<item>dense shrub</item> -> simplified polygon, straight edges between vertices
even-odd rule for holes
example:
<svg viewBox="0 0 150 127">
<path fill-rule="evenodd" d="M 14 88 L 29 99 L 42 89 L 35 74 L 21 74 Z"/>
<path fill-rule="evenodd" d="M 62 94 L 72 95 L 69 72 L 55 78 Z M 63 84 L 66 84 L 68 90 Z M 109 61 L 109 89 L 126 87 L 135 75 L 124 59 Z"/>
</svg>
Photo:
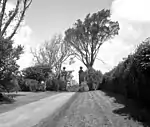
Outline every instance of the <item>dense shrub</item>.
<svg viewBox="0 0 150 127">
<path fill-rule="evenodd" d="M 79 92 L 88 92 L 89 91 L 89 87 L 86 81 L 85 81 L 81 83 L 79 90 Z"/>
<path fill-rule="evenodd" d="M 45 65 L 41 66 L 43 65 L 39 66 L 41 65 L 36 65 L 38 66 L 29 67 L 23 70 L 22 72 L 24 76 L 24 78 L 32 79 L 36 80 L 40 82 L 40 81 L 44 81 L 47 76 L 45 75 L 50 72 L 51 72 L 51 68 L 49 66 Z"/>
<path fill-rule="evenodd" d="M 90 68 L 86 70 L 85 73 L 85 78 L 87 82 L 88 87 L 89 85 L 89 90 L 95 90 L 99 88 L 100 86 L 99 85 L 101 84 L 102 80 L 102 76 L 103 76 L 101 72 L 102 71 L 97 71 L 92 68 Z"/>
<path fill-rule="evenodd" d="M 118 66 L 117 66 L 109 72 L 104 74 L 103 79 L 102 86 L 101 84 L 102 89 L 106 89 L 111 91 L 125 95 L 126 97 L 135 99 L 139 100 L 145 104 L 145 105 L 150 106 L 150 97 L 149 99 L 150 93 L 150 80 L 149 76 L 150 74 L 150 38 L 148 38 L 138 46 L 134 53 L 129 55 L 126 59 L 118 64 Z"/>
<path fill-rule="evenodd" d="M 78 92 L 79 90 L 79 85 L 74 85 L 72 86 L 67 86 L 67 91 L 70 92 Z"/>
<path fill-rule="evenodd" d="M 67 83 L 64 81 L 60 79 L 55 78 L 47 80 L 46 85 L 46 90 L 53 91 L 66 91 L 66 87 Z"/>
<path fill-rule="evenodd" d="M 21 91 L 30 91 L 29 86 L 27 86 L 24 78 L 22 77 L 18 77 L 18 83 L 20 87 Z"/>
<path fill-rule="evenodd" d="M 50 79 L 49 78 L 46 82 L 46 90 L 51 91 L 54 89 L 54 85 L 52 80 Z"/>
<path fill-rule="evenodd" d="M 25 84 L 29 89 L 29 90 L 33 92 L 34 90 L 34 92 L 38 90 L 38 86 L 39 82 L 33 79 L 25 79 Z"/>
</svg>

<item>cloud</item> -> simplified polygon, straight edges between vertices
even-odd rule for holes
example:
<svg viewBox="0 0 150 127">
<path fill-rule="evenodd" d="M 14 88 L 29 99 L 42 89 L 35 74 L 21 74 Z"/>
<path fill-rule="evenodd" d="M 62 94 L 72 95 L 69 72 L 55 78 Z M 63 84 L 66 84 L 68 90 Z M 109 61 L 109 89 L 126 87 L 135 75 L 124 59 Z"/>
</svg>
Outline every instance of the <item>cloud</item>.
<svg viewBox="0 0 150 127">
<path fill-rule="evenodd" d="M 20 58 L 17 62 L 17 64 L 21 67 L 18 69 L 22 70 L 24 68 L 31 66 L 33 63 L 33 57 L 30 51 L 31 47 L 33 47 L 34 39 L 33 41 L 32 35 L 33 33 L 31 32 L 33 32 L 31 28 L 26 24 L 22 25 L 24 26 L 21 26 L 17 33 L 14 37 L 14 42 L 15 42 L 14 44 L 15 46 L 21 44 L 23 47 L 24 45 L 24 53 L 20 55 L 22 56 Z"/>
<path fill-rule="evenodd" d="M 150 21 L 150 16 L 149 18 L 148 14 L 150 11 L 149 4 L 150 6 L 150 1 L 148 0 L 114 0 L 112 4 L 112 8 L 111 8 L 116 17 L 118 18 L 119 15 L 119 18 L 123 18 L 123 19 L 137 22 L 138 21 L 142 22 L 146 22 Z"/>
<path fill-rule="evenodd" d="M 109 70 L 115 66 L 121 61 L 123 60 L 121 59 L 128 56 L 128 54 L 129 54 L 135 50 L 136 45 L 137 45 L 143 41 L 146 38 L 150 36 L 150 17 L 148 16 L 150 11 L 149 4 L 150 6 L 150 1 L 148 0 L 115 0 L 112 2 L 111 9 L 112 14 L 111 18 L 112 20 L 117 21 L 119 22 L 120 28 L 119 35 L 110 41 L 104 43 L 100 49 L 98 56 L 99 57 L 104 60 L 107 64 L 106 65 L 97 60 L 94 65 L 97 68 L 101 69 L 103 73 Z"/>
<path fill-rule="evenodd" d="M 19 63 L 20 69 L 20 70 L 29 66 L 32 65 L 32 59 L 33 57 L 31 53 L 30 54 L 30 49 L 32 46 L 33 41 L 32 36 L 32 30 L 28 25 L 24 24 L 18 31 L 14 38 L 15 42 L 14 44 L 16 45 L 20 44 L 24 46 L 24 54 L 22 54 L 20 58 L 17 62 L 18 65 Z"/>
</svg>

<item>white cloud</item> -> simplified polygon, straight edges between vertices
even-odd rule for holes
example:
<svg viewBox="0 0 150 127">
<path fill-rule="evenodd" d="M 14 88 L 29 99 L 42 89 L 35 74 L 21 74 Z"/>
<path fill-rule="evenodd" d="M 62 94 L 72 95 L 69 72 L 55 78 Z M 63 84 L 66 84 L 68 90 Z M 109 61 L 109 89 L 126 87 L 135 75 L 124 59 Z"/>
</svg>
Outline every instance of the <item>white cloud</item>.
<svg viewBox="0 0 150 127">
<path fill-rule="evenodd" d="M 115 12 L 115 16 L 118 18 L 119 15 L 119 18 L 122 18 L 126 20 L 137 21 L 135 22 L 139 21 L 144 22 L 150 21 L 150 16 L 149 18 L 148 14 L 150 11 L 149 4 L 150 6 L 150 1 L 148 0 L 114 0 L 112 4 L 112 10 L 114 14 Z"/>
<path fill-rule="evenodd" d="M 32 65 L 32 58 L 33 58 L 31 53 L 30 52 L 30 48 L 32 47 L 33 39 L 31 38 L 32 34 L 32 30 L 31 29 L 28 25 L 24 24 L 25 25 L 21 27 L 17 33 L 14 38 L 15 42 L 15 46 L 16 45 L 20 44 L 24 46 L 24 54 L 22 54 L 20 58 L 17 62 L 20 66 L 20 69 L 26 68 L 27 67 L 31 65 Z"/>
<path fill-rule="evenodd" d="M 101 69 L 103 73 L 107 71 L 111 68 L 119 63 L 122 59 L 122 58 L 126 57 L 133 51 L 134 51 L 136 45 L 143 41 L 143 40 L 149 36 L 150 36 L 150 17 L 148 16 L 150 11 L 149 4 L 150 6 L 150 1 L 148 0 L 114 0 L 112 3 L 111 9 L 112 13 L 111 19 L 119 22 L 120 28 L 119 35 L 117 36 L 112 40 L 111 39 L 111 43 L 107 42 L 100 48 L 100 51 L 98 55 L 101 58 L 107 63 L 107 65 L 103 65 L 100 61 L 96 61 L 94 66 L 97 68 Z"/>
</svg>

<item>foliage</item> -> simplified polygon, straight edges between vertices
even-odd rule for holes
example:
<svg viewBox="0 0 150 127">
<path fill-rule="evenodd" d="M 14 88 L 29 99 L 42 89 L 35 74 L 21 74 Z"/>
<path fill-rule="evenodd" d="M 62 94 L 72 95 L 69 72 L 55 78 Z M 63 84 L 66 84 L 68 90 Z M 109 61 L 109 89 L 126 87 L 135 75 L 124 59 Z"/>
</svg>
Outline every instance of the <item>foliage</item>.
<svg viewBox="0 0 150 127">
<path fill-rule="evenodd" d="M 14 47 L 13 46 L 13 41 L 11 41 L 7 39 L 2 39 L 1 37 L 0 42 L 0 85 L 2 85 L 4 89 L 8 89 L 7 90 L 11 89 L 10 87 L 14 88 L 10 84 L 11 79 L 12 81 L 12 74 L 15 74 L 19 67 L 16 63 L 16 62 L 19 58 L 21 53 L 22 55 L 23 51 L 23 47 L 19 45 L 20 46 Z"/>
<path fill-rule="evenodd" d="M 78 92 L 79 90 L 79 85 L 73 85 L 71 86 L 67 86 L 67 91 L 70 92 Z"/>
<path fill-rule="evenodd" d="M 95 90 L 99 88 L 99 85 L 102 81 L 102 76 L 103 76 L 101 72 L 102 71 L 97 71 L 92 68 L 90 68 L 86 70 L 85 73 L 85 78 L 86 80 L 90 90 Z"/>
<path fill-rule="evenodd" d="M 129 56 L 117 65 L 119 66 L 117 66 L 109 72 L 105 74 L 104 75 L 102 87 L 102 89 L 108 89 L 114 92 L 119 93 L 124 95 L 128 98 L 131 98 L 139 100 L 144 103 L 146 104 L 144 105 L 150 106 L 150 98 L 149 100 L 150 92 L 150 85 L 149 87 L 150 81 L 149 77 L 150 73 L 150 65 L 150 38 L 147 38 L 146 40 L 139 45 L 133 54 L 127 55 Z"/>
<path fill-rule="evenodd" d="M 93 13 L 92 15 L 88 14 L 82 22 L 79 18 L 77 21 L 73 26 L 73 27 L 65 31 L 65 41 L 67 41 L 71 46 L 75 56 L 81 61 L 82 61 L 87 68 L 92 67 L 96 58 L 100 48 L 102 44 L 113 37 L 118 34 L 119 27 L 119 23 L 118 22 L 114 22 L 109 19 L 110 17 L 110 10 L 104 10 L 103 8 L 103 10 L 96 12 L 98 13 Z"/>
<path fill-rule="evenodd" d="M 21 90 L 22 91 L 30 91 L 29 86 L 26 85 L 26 83 L 25 79 L 21 76 L 19 76 L 18 79 L 18 83 Z"/>
<path fill-rule="evenodd" d="M 79 92 L 88 92 L 89 91 L 89 87 L 86 81 L 83 82 L 82 81 L 79 89 Z"/>
<path fill-rule="evenodd" d="M 47 80 L 46 85 L 47 90 L 52 91 L 66 91 L 66 89 L 67 83 L 64 81 L 60 79 L 54 78 Z"/>
<path fill-rule="evenodd" d="M 36 66 L 30 67 L 27 68 L 22 71 L 22 72 L 24 76 L 24 78 L 27 78 L 36 80 L 40 82 L 41 81 L 45 81 L 46 77 L 47 72 L 48 73 L 51 73 L 51 68 L 48 68 L 50 67 L 45 65 L 41 66 L 37 65 Z"/>
<path fill-rule="evenodd" d="M 36 92 L 38 88 L 38 84 L 39 82 L 33 79 L 25 79 L 25 84 L 29 89 L 29 90 L 33 92 L 33 91 Z"/>
</svg>

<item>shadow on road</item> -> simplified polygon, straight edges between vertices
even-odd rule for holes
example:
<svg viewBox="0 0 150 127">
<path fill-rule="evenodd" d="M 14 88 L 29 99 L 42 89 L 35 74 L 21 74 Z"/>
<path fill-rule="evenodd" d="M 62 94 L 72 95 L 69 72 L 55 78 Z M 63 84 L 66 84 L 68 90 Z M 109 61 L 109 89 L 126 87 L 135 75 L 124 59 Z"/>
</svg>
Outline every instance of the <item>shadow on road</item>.
<svg viewBox="0 0 150 127">
<path fill-rule="evenodd" d="M 18 96 L 27 96 L 24 94 L 15 93 L 11 93 L 6 95 L 14 98 Z"/>
<path fill-rule="evenodd" d="M 15 102 L 15 98 L 19 96 L 27 96 L 25 94 L 21 94 L 17 93 L 18 94 L 14 93 L 6 93 L 2 95 L 1 94 L 0 105 L 5 104 L 11 104 Z"/>
<path fill-rule="evenodd" d="M 104 92 L 106 96 L 113 98 L 114 98 L 114 100 L 112 104 L 115 108 L 115 104 L 116 105 L 118 104 L 123 106 L 119 107 L 118 107 L 113 110 L 113 113 L 117 114 L 121 116 L 127 116 L 128 119 L 132 119 L 133 120 L 141 123 L 146 127 L 150 127 L 150 112 L 148 110 L 144 109 L 144 105 L 143 107 L 139 102 L 137 102 L 131 99 L 126 99 L 121 95 L 112 93 L 107 91 L 102 91 Z"/>
</svg>

